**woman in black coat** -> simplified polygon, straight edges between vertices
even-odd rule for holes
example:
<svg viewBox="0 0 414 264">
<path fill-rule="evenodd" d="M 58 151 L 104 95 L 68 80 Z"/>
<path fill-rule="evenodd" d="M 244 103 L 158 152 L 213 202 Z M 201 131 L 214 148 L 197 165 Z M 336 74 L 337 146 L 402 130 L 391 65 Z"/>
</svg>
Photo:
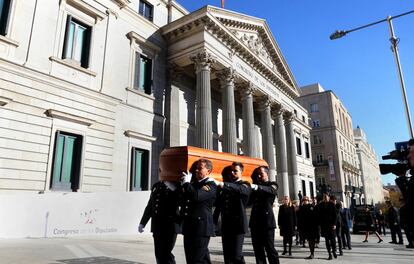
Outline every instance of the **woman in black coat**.
<svg viewBox="0 0 414 264">
<path fill-rule="evenodd" d="M 288 243 L 289 245 L 289 256 L 293 255 L 292 254 L 291 252 L 292 244 L 292 236 L 294 236 L 296 227 L 296 215 L 295 208 L 292 204 L 289 197 L 285 196 L 283 200 L 283 204 L 279 207 L 279 210 L 278 221 L 280 229 L 280 234 L 283 238 L 283 244 L 284 250 L 282 254 L 284 256 L 287 252 L 286 248 Z"/>
<path fill-rule="evenodd" d="M 366 227 L 365 236 L 365 240 L 362 242 L 368 242 L 368 239 L 370 232 L 374 232 L 378 239 L 378 243 L 380 243 L 383 241 L 379 234 L 378 234 L 376 226 L 376 220 L 373 214 L 372 212 L 371 214 L 369 207 L 366 207 L 365 210 L 365 221 Z"/>
</svg>

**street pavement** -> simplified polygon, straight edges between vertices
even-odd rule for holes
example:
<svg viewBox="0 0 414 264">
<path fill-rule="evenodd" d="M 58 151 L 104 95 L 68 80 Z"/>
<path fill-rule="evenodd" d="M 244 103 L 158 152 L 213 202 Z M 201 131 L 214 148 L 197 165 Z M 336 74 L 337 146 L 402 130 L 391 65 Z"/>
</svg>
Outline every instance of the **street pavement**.
<svg viewBox="0 0 414 264">
<path fill-rule="evenodd" d="M 115 236 L 63 238 L 37 238 L 15 239 L 0 239 L 0 264 L 23 264 L 27 263 L 36 264 L 84 264 L 88 263 L 113 264 L 128 264 L 155 263 L 152 238 L 151 234 L 138 234 L 134 236 Z M 362 243 L 363 235 L 352 235 L 353 245 L 352 250 L 344 250 L 344 256 L 338 256 L 337 260 L 327 261 L 328 256 L 323 241 L 316 250 L 315 260 L 304 260 L 309 254 L 309 249 L 293 245 L 291 257 L 285 256 L 280 256 L 281 263 L 327 263 L 332 262 L 344 264 L 353 263 L 381 264 L 383 263 L 414 264 L 414 249 L 405 249 L 405 246 L 390 244 L 390 235 L 385 236 L 383 243 L 378 244 L 376 237 L 371 235 L 368 243 Z M 210 247 L 210 253 L 213 264 L 224 263 L 222 253 L 220 237 L 211 238 Z M 185 263 L 182 235 L 179 234 L 174 252 L 178 264 Z M 250 239 L 248 236 L 245 241 L 244 250 L 246 263 L 255 263 L 254 255 Z M 282 250 L 281 238 L 276 236 L 276 244 L 279 255 Z"/>
</svg>

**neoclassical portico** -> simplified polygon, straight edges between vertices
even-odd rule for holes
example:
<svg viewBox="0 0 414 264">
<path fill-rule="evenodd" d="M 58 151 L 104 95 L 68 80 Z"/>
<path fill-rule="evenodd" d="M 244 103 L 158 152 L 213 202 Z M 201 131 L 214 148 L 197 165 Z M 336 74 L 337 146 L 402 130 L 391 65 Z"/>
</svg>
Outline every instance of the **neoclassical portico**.
<svg viewBox="0 0 414 264">
<path fill-rule="evenodd" d="M 299 96 L 297 85 L 272 36 L 265 21 L 217 8 L 207 6 L 164 27 L 162 33 L 168 43 L 168 63 L 195 81 L 194 89 L 195 97 L 195 116 L 194 129 L 189 128 L 187 133 L 194 131 L 194 145 L 213 150 L 215 133 L 222 151 L 231 153 L 263 158 L 268 162 L 271 180 L 277 180 L 280 187 L 279 196 L 290 195 L 293 199 L 297 199 L 299 181 L 296 161 L 295 140 L 292 123 L 296 121 L 293 112 L 293 99 Z M 221 121 L 213 117 L 215 113 L 212 106 L 213 101 L 220 103 L 219 109 Z M 178 98 L 171 97 L 170 106 L 179 105 Z M 170 115 L 166 113 L 167 118 L 177 118 L 178 114 Z M 182 120 L 169 120 L 170 123 L 180 123 Z M 212 131 L 215 124 L 218 131 Z M 260 134 L 256 129 L 257 125 L 260 129 Z"/>
</svg>

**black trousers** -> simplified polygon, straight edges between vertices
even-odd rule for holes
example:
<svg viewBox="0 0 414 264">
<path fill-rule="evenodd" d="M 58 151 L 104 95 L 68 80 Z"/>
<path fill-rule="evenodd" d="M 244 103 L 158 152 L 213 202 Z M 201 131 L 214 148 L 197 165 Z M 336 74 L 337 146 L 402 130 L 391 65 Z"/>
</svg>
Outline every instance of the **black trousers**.
<svg viewBox="0 0 414 264">
<path fill-rule="evenodd" d="M 341 253 L 343 252 L 342 247 L 343 246 L 342 243 L 342 227 L 338 227 L 338 225 L 335 231 L 337 241 L 338 245 L 339 252 Z"/>
<path fill-rule="evenodd" d="M 391 236 L 392 242 L 402 242 L 403 240 L 402 236 L 401 229 L 400 225 L 394 225 L 391 223 L 390 222 L 390 226 Z M 396 240 L 396 236 L 398 236 L 398 241 Z"/>
<path fill-rule="evenodd" d="M 275 229 L 251 229 L 251 235 L 252 241 L 256 262 L 256 264 L 266 264 L 266 255 L 269 262 L 269 264 L 279 264 L 279 257 L 277 252 L 274 246 L 274 239 Z M 265 253 L 266 250 L 266 254 Z"/>
<path fill-rule="evenodd" d="M 336 252 L 336 247 L 335 232 L 336 231 L 332 230 L 332 235 L 331 233 L 326 235 L 325 236 L 325 242 L 328 253 L 331 254 L 332 252 Z"/>
<path fill-rule="evenodd" d="M 341 237 L 343 244 L 343 248 L 346 247 L 351 248 L 351 239 L 350 232 L 348 227 L 344 227 L 346 228 L 342 228 L 342 232 Z"/>
<path fill-rule="evenodd" d="M 222 240 L 223 250 L 224 260 L 225 264 L 244 264 L 245 262 L 242 251 L 244 239 L 245 234 L 236 234 L 222 232 Z"/>
<path fill-rule="evenodd" d="M 167 234 L 163 234 L 153 233 L 154 244 L 155 254 L 157 264 L 175 264 L 175 258 L 173 254 L 172 255 L 172 251 L 175 245 L 177 234 L 172 232 L 172 233 Z"/>
<path fill-rule="evenodd" d="M 184 246 L 186 261 L 187 264 L 211 264 L 210 256 L 208 248 L 210 237 L 208 236 L 199 236 L 192 234 L 188 234 L 184 235 Z"/>
</svg>

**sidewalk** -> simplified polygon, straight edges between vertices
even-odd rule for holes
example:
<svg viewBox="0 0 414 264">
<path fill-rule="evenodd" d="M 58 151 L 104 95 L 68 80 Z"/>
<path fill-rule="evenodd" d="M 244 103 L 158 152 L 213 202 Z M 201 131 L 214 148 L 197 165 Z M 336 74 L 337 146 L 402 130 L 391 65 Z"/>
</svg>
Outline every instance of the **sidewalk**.
<svg viewBox="0 0 414 264">
<path fill-rule="evenodd" d="M 0 239 L 0 264 L 23 264 L 27 263 L 44 264 L 82 264 L 91 263 L 110 264 L 155 263 L 152 238 L 151 234 L 141 234 L 134 236 L 114 236 L 67 238 L 29 239 Z M 376 244 L 377 240 L 374 236 L 370 236 L 369 243 L 362 243 L 363 235 L 353 235 L 353 250 L 344 250 L 344 256 L 339 256 L 334 262 L 344 264 L 352 263 L 359 264 L 363 263 L 382 264 L 396 263 L 403 264 L 414 264 L 414 250 L 410 250 L 400 245 L 389 244 L 390 236 L 384 237 L 384 243 Z M 328 256 L 323 242 L 316 251 L 315 260 L 304 260 L 309 254 L 309 249 L 293 245 L 292 251 L 293 257 L 280 256 L 281 263 L 303 263 L 312 262 L 316 264 L 325 263 Z M 223 262 L 220 236 L 211 239 L 209 248 L 212 261 L 217 264 Z M 182 235 L 179 234 L 174 252 L 178 264 L 185 263 Z M 251 243 L 251 239 L 246 237 L 244 249 L 246 263 L 250 264 L 255 263 L 254 255 Z M 277 250 L 281 253 L 281 238 L 277 236 L 276 241 Z"/>
</svg>

